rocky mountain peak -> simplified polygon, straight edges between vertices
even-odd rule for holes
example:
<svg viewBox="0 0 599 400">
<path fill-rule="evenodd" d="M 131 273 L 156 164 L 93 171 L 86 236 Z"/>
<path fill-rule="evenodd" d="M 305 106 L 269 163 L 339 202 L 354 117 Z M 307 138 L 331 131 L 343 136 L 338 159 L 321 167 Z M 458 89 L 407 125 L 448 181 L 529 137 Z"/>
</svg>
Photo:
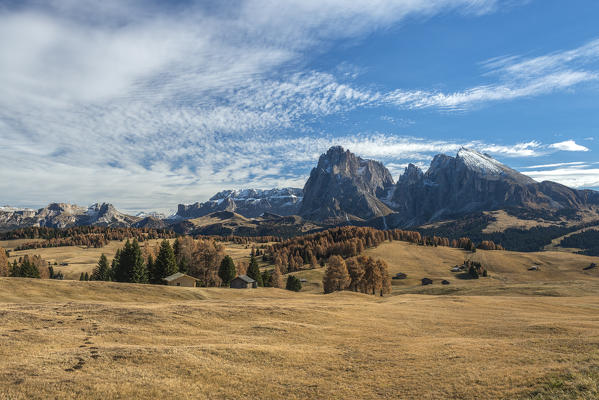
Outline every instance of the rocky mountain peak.
<svg viewBox="0 0 599 400">
<path fill-rule="evenodd" d="M 304 187 L 304 196 L 300 210 L 301 215 L 317 220 L 329 219 L 333 220 L 366 219 L 387 214 L 390 210 L 384 203 L 377 198 L 385 195 L 387 189 L 393 185 L 393 180 L 390 173 L 380 162 L 361 158 L 339 146 L 334 146 L 320 156 L 317 167 L 312 169 L 310 176 Z"/>
</svg>

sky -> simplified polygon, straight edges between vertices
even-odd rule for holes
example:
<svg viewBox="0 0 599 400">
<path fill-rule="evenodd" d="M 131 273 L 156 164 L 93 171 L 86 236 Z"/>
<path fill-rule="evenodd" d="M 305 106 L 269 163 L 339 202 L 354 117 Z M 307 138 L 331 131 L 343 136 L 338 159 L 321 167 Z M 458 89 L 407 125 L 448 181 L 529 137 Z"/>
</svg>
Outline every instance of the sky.
<svg viewBox="0 0 599 400">
<path fill-rule="evenodd" d="M 340 145 L 361 156 L 382 161 L 396 180 L 409 162 L 426 169 L 435 153 L 454 154 L 462 145 L 481 151 L 538 180 L 553 180 L 575 188 L 599 188 L 599 1 L 585 0 L 567 3 L 557 0 L 287 0 L 283 2 L 266 0 L 174 1 L 0 0 L 0 205 L 37 208 L 56 201 L 86 205 L 106 201 L 127 212 L 176 210 L 177 204 L 204 201 L 220 190 L 244 188 L 302 187 L 318 157 L 332 145 Z"/>
</svg>

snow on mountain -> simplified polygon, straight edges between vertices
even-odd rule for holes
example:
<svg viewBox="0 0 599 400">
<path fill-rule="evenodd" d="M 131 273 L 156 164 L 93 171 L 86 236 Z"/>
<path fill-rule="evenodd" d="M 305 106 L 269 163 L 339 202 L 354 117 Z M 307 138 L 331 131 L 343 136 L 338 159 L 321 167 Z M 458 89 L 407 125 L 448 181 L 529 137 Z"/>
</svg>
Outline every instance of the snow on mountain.
<svg viewBox="0 0 599 400">
<path fill-rule="evenodd" d="M 482 154 L 476 151 L 462 147 L 457 154 L 457 159 L 462 159 L 465 165 L 483 174 L 496 175 L 501 175 L 503 171 L 503 166 L 500 162 L 485 154 Z"/>
</svg>

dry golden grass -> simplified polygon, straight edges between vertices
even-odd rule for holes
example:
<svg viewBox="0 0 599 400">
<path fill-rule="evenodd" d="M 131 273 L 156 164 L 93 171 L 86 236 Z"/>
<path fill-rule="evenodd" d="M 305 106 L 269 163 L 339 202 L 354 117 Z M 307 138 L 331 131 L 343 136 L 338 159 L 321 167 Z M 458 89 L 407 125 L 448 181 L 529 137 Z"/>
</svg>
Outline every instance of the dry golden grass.
<svg viewBox="0 0 599 400">
<path fill-rule="evenodd" d="M 429 247 L 401 242 L 386 242 L 374 249 L 366 250 L 365 254 L 384 259 L 388 263 L 390 273 L 405 272 L 409 278 L 402 280 L 393 280 L 394 294 L 411 293 L 454 293 L 482 295 L 514 294 L 523 295 L 541 294 L 546 295 L 576 295 L 598 293 L 599 287 L 599 269 L 586 271 L 582 269 L 593 262 L 599 264 L 599 257 L 593 257 L 556 251 L 536 252 L 519 252 L 478 250 L 474 253 L 446 247 Z M 481 262 L 488 270 L 490 277 L 476 280 L 463 279 L 465 274 L 450 272 L 451 267 L 462 264 L 467 259 Z M 422 287 L 421 280 L 424 276 L 434 280 L 434 285 Z M 439 283 L 444 279 L 449 280 L 451 285 L 443 286 Z M 539 266 L 539 271 L 528 271 L 533 264 Z"/>
<path fill-rule="evenodd" d="M 392 272 L 406 272 L 409 278 L 394 282 L 394 294 L 383 298 L 348 292 L 320 295 L 323 268 L 294 273 L 308 281 L 305 292 L 295 293 L 277 289 L 207 289 L 111 283 L 0 278 L 0 399 L 160 398 L 327 399 L 450 399 L 525 399 L 599 399 L 599 271 L 582 271 L 582 267 L 599 259 L 560 252 L 524 253 L 478 250 L 475 254 L 444 247 L 424 247 L 393 241 L 365 253 L 386 259 Z M 476 280 L 457 279 L 448 269 L 470 257 L 486 264 L 492 277 Z M 421 288 L 419 278 L 429 276 L 436 284 Z M 541 271 L 526 271 L 531 264 L 541 265 Z M 250 250 L 238 245 L 239 258 Z M 452 285 L 440 286 L 439 279 L 449 279 Z"/>
<path fill-rule="evenodd" d="M 211 398 L 277 399 L 282 398 L 353 399 L 417 399 L 548 398 L 597 398 L 596 368 L 599 358 L 599 296 L 557 298 L 553 297 L 433 296 L 407 295 L 382 298 L 346 292 L 327 295 L 289 292 L 276 289 L 241 290 L 177 288 L 97 282 L 55 281 L 1 278 L 0 289 L 0 399 Z"/>
<path fill-rule="evenodd" d="M 539 226 L 544 227 L 556 225 L 556 222 L 546 221 L 541 219 L 533 220 L 522 219 L 511 215 L 503 210 L 486 212 L 484 213 L 494 217 L 495 221 L 491 222 L 482 232 L 485 233 L 502 232 L 509 228 L 524 229 L 528 229 Z"/>
</svg>

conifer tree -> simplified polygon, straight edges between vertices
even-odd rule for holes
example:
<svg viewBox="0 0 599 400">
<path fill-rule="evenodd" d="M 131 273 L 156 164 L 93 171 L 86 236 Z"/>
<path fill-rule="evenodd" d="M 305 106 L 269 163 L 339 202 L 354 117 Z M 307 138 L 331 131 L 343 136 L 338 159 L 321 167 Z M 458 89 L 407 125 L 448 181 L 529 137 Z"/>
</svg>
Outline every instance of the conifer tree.
<svg viewBox="0 0 599 400">
<path fill-rule="evenodd" d="M 110 281 L 110 268 L 106 257 L 103 253 L 99 260 L 97 265 L 94 269 L 91 276 L 91 280 L 100 281 Z"/>
<path fill-rule="evenodd" d="M 236 272 L 236 268 L 233 259 L 227 255 L 222 259 L 218 272 L 218 274 L 222 281 L 222 286 L 227 286 L 230 284 L 231 280 L 235 278 Z"/>
<path fill-rule="evenodd" d="M 271 287 L 271 271 L 267 270 L 264 270 L 261 275 L 262 281 L 264 287 Z"/>
<path fill-rule="evenodd" d="M 247 276 L 255 280 L 256 281 L 258 286 L 263 286 L 262 278 L 257 261 L 255 257 L 255 255 L 252 255 L 250 259 L 250 260 L 247 272 Z"/>
<path fill-rule="evenodd" d="M 298 278 L 292 275 L 289 275 L 287 279 L 286 285 L 286 289 L 289 290 L 298 292 L 300 291 L 302 287 L 301 282 Z"/>
<path fill-rule="evenodd" d="M 20 272 L 19 276 L 21 277 L 30 278 L 41 278 L 39 269 L 38 268 L 33 262 L 31 262 L 28 256 L 25 256 L 22 261 L 21 265 L 20 266 Z"/>
<path fill-rule="evenodd" d="M 115 280 L 119 282 L 144 283 L 148 283 L 148 274 L 147 267 L 145 263 L 138 243 L 135 238 L 132 243 L 128 240 L 118 256 L 118 260 L 114 274 Z"/>
<path fill-rule="evenodd" d="M 90 279 L 88 272 L 85 272 L 84 279 L 85 281 L 89 281 Z"/>
<path fill-rule="evenodd" d="M 164 278 L 178 272 L 178 268 L 174 252 L 168 240 L 164 239 L 161 244 L 158 256 L 153 264 L 152 273 L 150 277 L 150 283 L 160 284 L 164 283 L 163 278 Z"/>
<path fill-rule="evenodd" d="M 341 291 L 348 287 L 351 281 L 346 264 L 342 257 L 336 255 L 330 257 L 328 261 L 328 265 L 323 278 L 323 287 L 325 293 L 331 293 L 334 291 Z"/>
<path fill-rule="evenodd" d="M 85 276 L 83 272 L 81 272 L 79 279 L 79 281 L 83 281 L 85 280 Z"/>
</svg>

